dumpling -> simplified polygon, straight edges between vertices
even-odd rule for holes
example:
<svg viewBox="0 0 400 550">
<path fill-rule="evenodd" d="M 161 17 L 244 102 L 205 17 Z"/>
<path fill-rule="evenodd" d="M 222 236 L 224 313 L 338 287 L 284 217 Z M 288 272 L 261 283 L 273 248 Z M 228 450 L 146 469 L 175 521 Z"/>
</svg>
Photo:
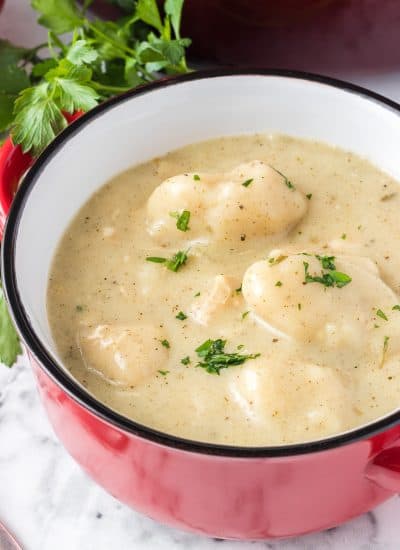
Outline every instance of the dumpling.
<svg viewBox="0 0 400 550">
<path fill-rule="evenodd" d="M 220 312 L 229 302 L 233 303 L 239 299 L 235 295 L 235 290 L 241 285 L 236 279 L 222 275 L 215 276 L 211 287 L 204 292 L 199 298 L 194 301 L 190 309 L 190 314 L 193 319 L 200 324 L 207 326 L 212 318 Z"/>
<path fill-rule="evenodd" d="M 168 349 L 162 345 L 162 341 L 166 337 L 160 329 L 147 324 L 135 325 L 119 325 L 101 324 L 90 330 L 86 329 L 79 334 L 78 343 L 84 363 L 89 369 L 97 372 L 110 382 L 125 386 L 133 386 L 139 384 L 162 368 L 168 357 Z"/>
<path fill-rule="evenodd" d="M 184 174 L 167 179 L 156 188 L 148 200 L 147 209 L 147 227 L 149 232 L 158 243 L 165 246 L 182 241 L 219 242 L 241 243 L 257 237 L 265 237 L 273 234 L 287 231 L 303 217 L 306 211 L 308 202 L 303 194 L 299 191 L 279 172 L 262 161 L 254 161 L 237 166 L 230 172 L 218 174 Z M 179 231 L 176 226 L 176 217 L 185 210 L 190 212 L 189 230 Z"/>
<path fill-rule="evenodd" d="M 248 423 L 258 426 L 265 426 L 265 432 L 272 443 L 289 443 L 318 438 L 347 429 L 354 413 L 352 411 L 352 390 L 342 373 L 328 366 L 321 366 L 311 363 L 297 363 L 288 361 L 277 368 L 264 362 L 261 357 L 241 369 L 229 384 L 230 397 L 242 411 Z"/>
<path fill-rule="evenodd" d="M 400 316 L 393 315 L 392 307 L 398 300 L 393 291 L 381 279 L 376 265 L 368 258 L 352 256 L 322 256 L 300 253 L 286 256 L 282 255 L 254 263 L 245 272 L 242 288 L 243 295 L 247 304 L 260 320 L 285 335 L 304 342 L 320 342 L 336 348 L 348 344 L 360 347 L 367 346 L 378 354 L 382 351 L 383 333 L 389 336 L 399 331 Z M 337 282 L 330 281 L 329 277 L 337 278 Z"/>
</svg>

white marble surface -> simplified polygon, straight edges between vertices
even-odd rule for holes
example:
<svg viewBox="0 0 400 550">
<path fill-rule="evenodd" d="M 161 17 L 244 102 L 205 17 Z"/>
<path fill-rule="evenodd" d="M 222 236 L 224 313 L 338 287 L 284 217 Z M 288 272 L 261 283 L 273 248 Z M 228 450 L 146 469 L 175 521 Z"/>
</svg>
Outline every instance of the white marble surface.
<svg viewBox="0 0 400 550">
<path fill-rule="evenodd" d="M 370 513 L 338 528 L 326 532 L 289 541 L 246 543 L 223 542 L 189 535 L 163 526 L 126 508 L 90 480 L 68 455 L 53 434 L 38 398 L 31 372 L 25 358 L 20 358 L 18 365 L 10 369 L 0 366 L 0 520 L 6 523 L 26 550 L 108 550 L 112 548 L 119 550 L 166 550 L 181 549 L 204 550 L 258 550 L 269 548 L 284 550 L 396 550 L 400 547 L 400 499 L 395 497 Z M 0 16 L 0 36 L 28 45 L 37 43 L 43 36 L 43 31 L 37 27 L 28 0 L 7 0 L 5 10 Z M 358 74 L 343 74 L 339 76 L 367 86 L 400 101 L 400 69 L 396 72 L 382 73 L 378 76 Z"/>
</svg>

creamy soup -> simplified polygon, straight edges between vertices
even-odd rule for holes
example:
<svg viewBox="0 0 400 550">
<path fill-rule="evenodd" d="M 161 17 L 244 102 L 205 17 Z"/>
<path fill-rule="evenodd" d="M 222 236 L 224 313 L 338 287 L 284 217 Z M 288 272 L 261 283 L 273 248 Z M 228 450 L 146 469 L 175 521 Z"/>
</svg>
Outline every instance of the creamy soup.
<svg viewBox="0 0 400 550">
<path fill-rule="evenodd" d="M 48 316 L 59 354 L 72 375 L 100 400 L 124 415 L 152 428 L 194 440 L 241 445 L 276 445 L 317 439 L 354 428 L 396 409 L 400 403 L 400 249 L 398 245 L 400 198 L 398 184 L 364 159 L 327 145 L 278 135 L 256 135 L 225 138 L 194 144 L 129 169 L 106 184 L 83 206 L 64 235 L 54 258 L 48 289 Z"/>
</svg>

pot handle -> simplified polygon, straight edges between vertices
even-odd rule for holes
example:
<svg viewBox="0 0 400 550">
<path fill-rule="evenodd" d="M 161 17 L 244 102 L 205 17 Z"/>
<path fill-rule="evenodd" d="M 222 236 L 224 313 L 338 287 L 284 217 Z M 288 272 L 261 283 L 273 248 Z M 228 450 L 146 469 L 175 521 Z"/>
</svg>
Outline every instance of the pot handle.
<svg viewBox="0 0 400 550">
<path fill-rule="evenodd" d="M 28 153 L 24 153 L 19 145 L 14 145 L 10 136 L 8 137 L 0 148 L 0 240 L 2 239 L 6 218 L 10 209 L 12 201 L 17 190 L 19 183 L 26 172 L 34 163 L 35 159 Z M 72 114 L 64 113 L 63 114 L 69 124 L 84 114 L 83 111 L 78 111 Z"/>
<path fill-rule="evenodd" d="M 400 493 L 400 446 L 394 446 L 383 450 L 376 456 L 371 461 L 368 465 L 366 471 L 366 477 L 382 488 L 394 493 Z"/>
</svg>

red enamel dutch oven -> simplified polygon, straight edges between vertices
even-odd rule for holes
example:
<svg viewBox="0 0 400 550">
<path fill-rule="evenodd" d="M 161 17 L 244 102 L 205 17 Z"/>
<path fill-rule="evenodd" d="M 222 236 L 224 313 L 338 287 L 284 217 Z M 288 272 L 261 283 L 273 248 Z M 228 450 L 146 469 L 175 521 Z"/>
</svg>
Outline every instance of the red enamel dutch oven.
<svg viewBox="0 0 400 550">
<path fill-rule="evenodd" d="M 212 71 L 165 80 L 127 93 L 102 104 L 70 125 L 45 151 L 26 174 L 13 201 L 5 229 L 2 250 L 3 284 L 12 315 L 29 354 L 41 397 L 54 430 L 69 452 L 91 477 L 118 499 L 148 516 L 175 527 L 210 536 L 235 539 L 262 539 L 294 536 L 335 526 L 369 510 L 400 490 L 400 410 L 351 431 L 321 440 L 277 447 L 246 447 L 210 444 L 187 440 L 154 430 L 119 415 L 92 396 L 67 373 L 50 334 L 46 313 L 46 289 L 49 270 L 56 246 L 67 225 L 83 203 L 109 178 L 128 167 L 189 143 L 228 134 L 278 132 L 325 141 L 364 156 L 400 180 L 399 146 L 400 142 L 400 106 L 378 95 L 355 86 L 319 76 L 281 71 Z M 26 159 L 9 144 L 3 149 L 0 165 L 1 204 L 6 216 L 16 183 L 27 167 Z"/>
</svg>

